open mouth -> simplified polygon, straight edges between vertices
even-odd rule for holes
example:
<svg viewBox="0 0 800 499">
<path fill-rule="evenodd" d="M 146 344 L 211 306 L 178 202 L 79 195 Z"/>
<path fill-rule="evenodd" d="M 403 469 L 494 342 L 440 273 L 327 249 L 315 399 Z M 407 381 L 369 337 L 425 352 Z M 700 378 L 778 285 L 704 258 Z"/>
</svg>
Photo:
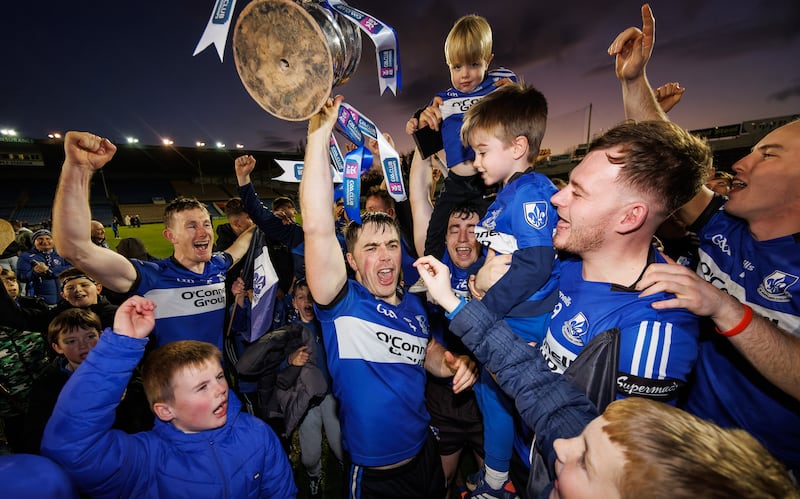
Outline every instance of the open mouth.
<svg viewBox="0 0 800 499">
<path fill-rule="evenodd" d="M 746 183 L 740 180 L 736 179 L 734 179 L 731 184 L 731 190 L 744 189 L 742 188 L 748 187 Z"/>
<path fill-rule="evenodd" d="M 456 254 L 460 257 L 464 258 L 470 256 L 471 252 L 472 252 L 472 248 L 468 246 L 461 246 L 456 248 Z"/>
<path fill-rule="evenodd" d="M 394 273 L 392 269 L 384 269 L 377 272 L 378 278 L 381 285 L 388 285 L 393 284 Z"/>
<path fill-rule="evenodd" d="M 196 242 L 192 245 L 197 249 L 204 250 L 207 250 L 209 246 L 209 242 L 205 241 L 206 242 Z"/>
<path fill-rule="evenodd" d="M 213 411 L 213 414 L 217 417 L 221 417 L 226 415 L 227 411 L 227 401 L 226 401 L 222 403 Z"/>
</svg>

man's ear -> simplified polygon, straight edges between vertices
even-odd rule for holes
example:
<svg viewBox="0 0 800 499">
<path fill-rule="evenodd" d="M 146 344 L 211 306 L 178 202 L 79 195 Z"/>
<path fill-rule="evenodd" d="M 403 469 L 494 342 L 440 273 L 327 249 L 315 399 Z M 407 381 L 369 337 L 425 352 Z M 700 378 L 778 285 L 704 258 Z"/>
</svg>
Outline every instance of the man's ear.
<svg viewBox="0 0 800 499">
<path fill-rule="evenodd" d="M 640 229 L 647 219 L 648 218 L 649 210 L 648 206 L 643 202 L 633 202 L 626 205 L 621 212 L 618 231 L 623 234 L 630 233 Z"/>
<path fill-rule="evenodd" d="M 346 255 L 347 262 L 350 266 L 351 268 L 354 272 L 358 272 L 358 269 L 355 261 L 354 258 L 350 252 L 347 252 Z"/>
<path fill-rule="evenodd" d="M 96 286 L 98 295 L 99 294 L 103 293 L 102 292 L 103 287 L 102 284 L 97 283 Z"/>
<path fill-rule="evenodd" d="M 162 233 L 165 238 L 171 243 L 173 243 L 173 235 L 170 229 L 169 228 L 165 228 Z"/>
<path fill-rule="evenodd" d="M 156 416 L 161 420 L 165 422 L 169 422 L 173 420 L 175 416 L 174 415 L 171 408 L 168 404 L 161 402 L 156 402 L 153 406 L 153 411 Z"/>
</svg>

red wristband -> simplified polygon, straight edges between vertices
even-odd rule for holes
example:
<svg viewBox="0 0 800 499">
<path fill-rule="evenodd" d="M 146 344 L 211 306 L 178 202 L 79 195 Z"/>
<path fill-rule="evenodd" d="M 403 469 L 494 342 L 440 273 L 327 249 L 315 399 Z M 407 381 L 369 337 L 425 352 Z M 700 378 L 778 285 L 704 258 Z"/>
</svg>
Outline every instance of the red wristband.
<svg viewBox="0 0 800 499">
<path fill-rule="evenodd" d="M 744 331 L 751 322 L 753 317 L 753 311 L 751 307 L 746 304 L 742 304 L 744 311 L 744 315 L 739 323 L 731 329 L 727 331 L 722 331 L 717 327 L 715 327 L 716 332 L 727 337 L 731 337 L 736 335 Z"/>
</svg>

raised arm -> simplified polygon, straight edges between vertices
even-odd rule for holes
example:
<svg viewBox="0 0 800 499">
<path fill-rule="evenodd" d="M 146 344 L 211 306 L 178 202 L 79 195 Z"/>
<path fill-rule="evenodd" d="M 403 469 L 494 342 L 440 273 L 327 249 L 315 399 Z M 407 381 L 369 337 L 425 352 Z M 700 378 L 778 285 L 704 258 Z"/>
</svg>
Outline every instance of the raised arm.
<svg viewBox="0 0 800 499">
<path fill-rule="evenodd" d="M 153 302 L 135 295 L 119 306 L 114 323 L 114 331 L 106 331 L 81 365 L 70 377 L 63 389 L 45 430 L 42 442 L 42 454 L 61 464 L 89 497 L 110 495 L 141 496 L 149 477 L 154 475 L 148 468 L 148 452 L 145 438 L 138 438 L 117 430 L 112 430 L 117 408 L 133 372 L 144 354 L 147 334 L 151 331 L 155 320 Z"/>
<path fill-rule="evenodd" d="M 608 49 L 609 55 L 615 56 L 615 70 L 622 87 L 623 102 L 626 118 L 641 121 L 653 120 L 668 121 L 666 114 L 646 77 L 646 67 L 651 57 L 655 41 L 655 19 L 649 5 L 644 3 L 641 10 L 642 16 L 642 28 L 629 27 L 619 34 Z M 695 197 L 678 210 L 677 214 L 682 221 L 688 225 L 694 222 L 713 199 L 713 192 L 702 186 Z"/>
<path fill-rule="evenodd" d="M 234 163 L 238 186 L 238 193 L 241 198 L 245 210 L 253 221 L 265 234 L 269 239 L 278 241 L 293 249 L 304 241 L 302 229 L 299 225 L 274 213 L 262 203 L 255 190 L 250 176 L 256 165 L 256 159 L 250 155 L 237 157 Z"/>
<path fill-rule="evenodd" d="M 433 203 L 431 199 L 432 173 L 430 159 L 423 159 L 419 150 L 415 149 L 409 173 L 408 195 L 412 214 L 415 248 L 418 255 L 424 255 L 425 240 L 433 208 Z"/>
<path fill-rule="evenodd" d="M 329 140 L 337 119 L 338 110 L 343 98 L 337 95 L 333 100 L 329 100 L 319 113 L 310 118 L 303 174 L 299 189 L 300 204 L 303 217 L 303 228 L 305 239 L 305 250 L 306 272 L 309 288 L 317 303 L 324 305 L 331 303 L 346 282 L 347 274 L 345 263 L 336 235 L 334 217 L 330 208 L 333 204 L 333 187 L 329 157 Z"/>
<path fill-rule="evenodd" d="M 666 115 L 657 101 L 655 94 L 646 77 L 646 66 L 652 54 L 655 38 L 655 20 L 649 5 L 644 3 L 641 10 L 642 16 L 642 28 L 630 27 L 621 32 L 612 43 L 608 49 L 609 55 L 615 56 L 615 69 L 617 76 L 621 83 L 626 118 L 639 121 L 652 120 L 667 120 Z"/>
<path fill-rule="evenodd" d="M 234 265 L 243 258 L 249 249 L 254 230 L 255 230 L 256 226 L 252 225 L 238 236 L 234 242 L 225 252 L 229 254 L 232 258 L 232 265 Z"/>
<path fill-rule="evenodd" d="M 133 264 L 121 255 L 110 249 L 97 246 L 91 240 L 91 214 L 89 202 L 90 181 L 94 172 L 102 168 L 114 155 L 116 148 L 109 140 L 87 132 L 68 132 L 64 138 L 65 157 L 53 206 L 53 237 L 59 254 L 80 269 L 94 276 L 104 285 L 113 291 L 124 292 L 129 291 L 137 276 Z"/>
</svg>

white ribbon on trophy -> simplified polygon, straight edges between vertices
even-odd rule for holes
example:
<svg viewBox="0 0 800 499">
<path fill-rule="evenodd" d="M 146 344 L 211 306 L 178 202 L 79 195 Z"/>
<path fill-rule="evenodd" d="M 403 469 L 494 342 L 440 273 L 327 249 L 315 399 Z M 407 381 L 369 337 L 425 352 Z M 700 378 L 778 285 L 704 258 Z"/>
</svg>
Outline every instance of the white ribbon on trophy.
<svg viewBox="0 0 800 499">
<path fill-rule="evenodd" d="M 396 33 L 390 26 L 358 9 L 351 7 L 341 0 L 326 0 L 326 4 L 358 26 L 372 41 L 376 48 L 380 94 L 384 93 L 387 88 L 395 95 L 401 86 L 401 74 L 399 62 L 399 52 Z"/>
<path fill-rule="evenodd" d="M 236 0 L 216 0 L 216 2 L 205 30 L 194 51 L 193 56 L 195 56 L 206 49 L 209 45 L 214 44 L 221 62 L 223 62 L 223 56 L 232 17 L 235 6 Z"/>
</svg>

